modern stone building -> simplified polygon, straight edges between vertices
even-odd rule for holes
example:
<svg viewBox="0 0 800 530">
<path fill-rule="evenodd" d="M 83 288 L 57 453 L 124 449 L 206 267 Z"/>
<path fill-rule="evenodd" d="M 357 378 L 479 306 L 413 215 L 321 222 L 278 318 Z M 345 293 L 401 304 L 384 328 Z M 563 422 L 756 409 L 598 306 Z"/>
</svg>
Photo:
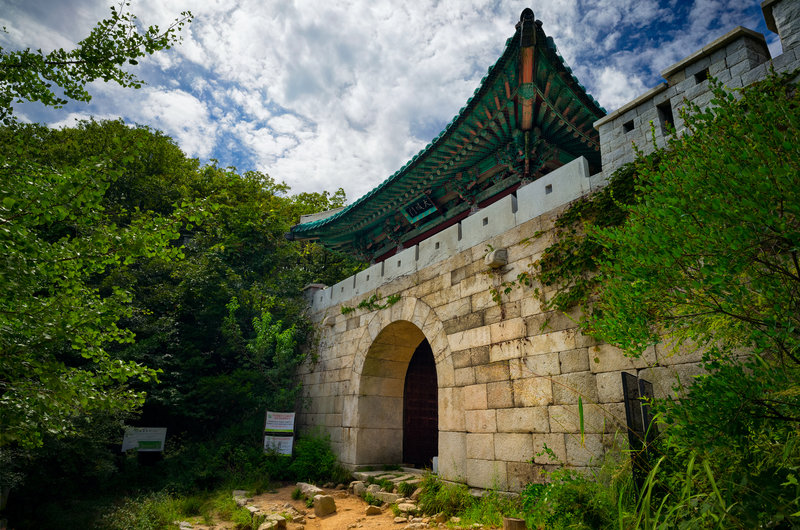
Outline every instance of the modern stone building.
<svg viewBox="0 0 800 530">
<path fill-rule="evenodd" d="M 540 478 L 540 469 L 552 463 L 540 454 L 545 443 L 563 463 L 578 469 L 594 465 L 626 425 L 621 373 L 626 371 L 653 382 L 656 397 L 668 394 L 678 378 L 685 382 L 700 371 L 697 355 L 676 355 L 656 346 L 634 361 L 617 349 L 581 334 L 576 328 L 576 316 L 544 311 L 529 289 L 514 289 L 496 304 L 490 291 L 527 269 L 552 241 L 553 222 L 570 202 L 601 187 L 615 168 L 633 159 L 632 142 L 647 149 L 651 121 L 661 145 L 669 123 L 681 131 L 679 109 L 688 100 L 704 106 L 710 101 L 708 77 L 715 77 L 729 87 L 740 87 L 764 77 L 770 67 L 779 72 L 800 68 L 800 0 L 766 0 L 762 5 L 768 27 L 780 35 L 784 53 L 771 59 L 763 35 L 738 27 L 664 71 L 663 83 L 609 115 L 581 87 L 530 10 L 525 10 L 503 53 L 457 116 L 427 147 L 374 190 L 345 208 L 304 217 L 291 231 L 295 239 L 313 239 L 371 262 L 371 267 L 331 287 L 316 285 L 307 287 L 310 315 L 320 331 L 313 358 L 300 371 L 309 405 L 297 418 L 302 430 L 320 429 L 329 434 L 341 462 L 351 467 L 404 463 L 428 466 L 436 455 L 441 477 L 475 486 L 514 490 Z M 584 443 L 578 433 L 578 397 L 584 405 Z"/>
</svg>

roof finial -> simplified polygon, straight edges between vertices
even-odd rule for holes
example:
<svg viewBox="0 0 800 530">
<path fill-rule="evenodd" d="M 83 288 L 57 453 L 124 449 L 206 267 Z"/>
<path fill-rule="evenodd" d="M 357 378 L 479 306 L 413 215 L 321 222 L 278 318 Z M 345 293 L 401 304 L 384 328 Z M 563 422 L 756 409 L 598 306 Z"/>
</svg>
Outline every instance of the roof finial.
<svg viewBox="0 0 800 530">
<path fill-rule="evenodd" d="M 525 8 L 522 12 L 520 16 L 520 20 L 515 26 L 516 29 L 518 29 L 526 22 L 530 22 L 534 21 L 534 15 L 533 11 L 529 8 Z"/>
</svg>

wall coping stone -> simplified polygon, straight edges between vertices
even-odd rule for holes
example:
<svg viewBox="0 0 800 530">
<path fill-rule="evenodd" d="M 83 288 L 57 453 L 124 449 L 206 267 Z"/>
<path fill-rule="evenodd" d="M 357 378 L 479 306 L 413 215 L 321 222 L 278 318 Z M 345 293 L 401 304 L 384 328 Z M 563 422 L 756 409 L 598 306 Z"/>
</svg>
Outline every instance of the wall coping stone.
<svg viewBox="0 0 800 530">
<path fill-rule="evenodd" d="M 667 89 L 669 85 L 665 82 L 661 82 L 655 87 L 602 118 L 594 122 L 593 126 L 596 130 L 601 126 L 617 118 L 628 111 L 638 106 L 642 103 L 652 98 L 659 93 Z"/>
<path fill-rule="evenodd" d="M 776 24 L 774 18 L 773 13 L 773 9 L 776 4 L 783 0 L 765 0 L 761 2 L 761 7 L 767 29 L 777 34 L 778 32 Z"/>
<path fill-rule="evenodd" d="M 663 78 L 667 79 L 678 71 L 703 58 L 710 55 L 734 41 L 740 38 L 750 38 L 761 42 L 767 48 L 766 39 L 763 34 L 741 26 L 737 26 L 732 30 L 676 63 L 668 67 L 660 73 Z"/>
</svg>

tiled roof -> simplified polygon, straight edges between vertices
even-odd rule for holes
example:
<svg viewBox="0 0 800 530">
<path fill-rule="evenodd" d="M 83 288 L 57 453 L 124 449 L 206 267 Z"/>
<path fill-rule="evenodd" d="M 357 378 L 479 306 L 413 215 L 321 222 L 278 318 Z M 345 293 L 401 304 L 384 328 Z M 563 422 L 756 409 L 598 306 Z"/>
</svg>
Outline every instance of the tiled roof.
<svg viewBox="0 0 800 530">
<path fill-rule="evenodd" d="M 326 218 L 294 226 L 289 236 L 295 239 L 317 239 L 327 246 L 358 255 L 367 260 L 389 255 L 400 244 L 408 244 L 422 236 L 444 226 L 467 211 L 510 192 L 524 180 L 531 180 L 579 156 L 584 156 L 593 164 L 599 165 L 599 137 L 591 124 L 605 114 L 605 110 L 586 92 L 558 52 L 552 38 L 546 36 L 531 10 L 526 9 L 499 59 L 490 67 L 472 96 L 438 136 L 401 168 L 375 188 L 348 206 Z M 415 204 L 434 205 L 430 213 L 417 219 L 402 209 Z"/>
</svg>

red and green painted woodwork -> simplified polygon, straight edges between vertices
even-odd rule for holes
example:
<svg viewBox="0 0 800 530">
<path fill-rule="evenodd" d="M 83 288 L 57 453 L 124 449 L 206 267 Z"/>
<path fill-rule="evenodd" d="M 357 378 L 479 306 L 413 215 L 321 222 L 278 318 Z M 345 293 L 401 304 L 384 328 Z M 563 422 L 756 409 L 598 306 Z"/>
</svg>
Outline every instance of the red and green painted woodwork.
<svg viewBox="0 0 800 530">
<path fill-rule="evenodd" d="M 399 170 L 371 191 L 342 210 L 326 218 L 292 227 L 289 237 L 293 239 L 314 239 L 331 248 L 355 255 L 367 261 L 380 261 L 461 220 L 472 212 L 514 192 L 517 188 L 581 156 L 586 157 L 594 171 L 600 169 L 599 135 L 592 125 L 606 113 L 576 79 L 530 9 L 524 9 L 514 35 L 506 41 L 505 50 L 483 79 L 471 98 L 441 133 Z"/>
</svg>

